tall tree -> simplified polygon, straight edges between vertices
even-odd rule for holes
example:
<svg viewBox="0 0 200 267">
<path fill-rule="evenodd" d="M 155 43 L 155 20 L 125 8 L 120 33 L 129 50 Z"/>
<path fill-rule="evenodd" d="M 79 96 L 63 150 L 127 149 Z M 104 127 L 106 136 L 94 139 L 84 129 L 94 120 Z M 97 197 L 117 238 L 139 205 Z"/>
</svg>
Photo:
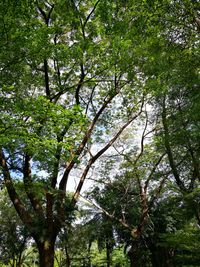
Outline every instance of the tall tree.
<svg viewBox="0 0 200 267">
<path fill-rule="evenodd" d="M 151 224 L 151 213 L 153 208 L 163 189 L 167 176 L 167 168 L 165 162 L 165 154 L 161 154 L 159 150 L 156 151 L 154 144 L 147 141 L 150 134 L 152 134 L 153 130 L 148 128 L 149 118 L 145 115 L 145 121 L 140 144 L 132 149 L 128 148 L 129 151 L 122 151 L 118 143 L 118 148 L 115 148 L 118 154 L 124 158 L 121 168 L 117 175 L 111 178 L 111 180 L 107 179 L 103 187 L 95 187 L 91 194 L 89 192 L 89 198 L 93 197 L 94 205 L 102 211 L 107 218 L 107 224 L 112 223 L 116 233 L 119 237 L 120 242 L 126 244 L 126 250 L 130 260 L 130 266 L 146 266 L 150 262 L 147 237 L 147 232 L 151 233 L 153 230 Z M 111 168 L 111 177 L 113 171 Z"/>
<path fill-rule="evenodd" d="M 0 64 L 0 102 L 1 106 L 0 129 L 0 159 L 1 173 L 10 198 L 18 214 L 37 244 L 40 258 L 40 267 L 52 267 L 54 260 L 54 248 L 56 237 L 74 209 L 84 182 L 89 171 L 98 158 L 110 148 L 122 132 L 128 126 L 141 114 L 145 95 L 143 88 L 143 79 L 137 66 L 140 56 L 136 48 L 141 46 L 141 41 L 144 37 L 145 29 L 144 14 L 138 11 L 139 4 L 136 0 L 135 7 L 131 1 L 95 1 L 91 0 L 83 1 L 15 1 L 7 0 L 0 3 L 1 26 L 3 33 L 1 40 Z M 67 184 L 74 170 L 78 181 L 72 198 L 66 197 Z M 22 191 L 17 190 L 16 180 L 24 181 Z M 26 201 L 21 198 L 21 191 L 26 195 Z M 134 17 L 134 22 L 127 14 Z M 76 170 L 78 165 L 81 171 Z"/>
<path fill-rule="evenodd" d="M 200 170 L 199 129 L 200 118 L 199 113 L 200 96 L 198 87 L 199 81 L 199 74 L 198 70 L 199 66 L 199 26 L 198 22 L 199 18 L 199 13 L 196 1 L 172 1 L 169 5 L 169 10 L 173 8 L 174 18 L 171 13 L 165 14 L 164 24 L 167 28 L 167 31 L 163 29 L 163 35 L 165 38 L 165 45 L 160 51 L 158 57 L 154 59 L 155 64 L 152 68 L 154 72 L 154 79 L 157 89 L 155 90 L 156 100 L 155 106 L 157 109 L 155 113 L 158 117 L 158 122 L 160 119 L 161 127 L 159 131 L 160 137 L 159 147 L 163 145 L 163 150 L 165 150 L 168 156 L 168 160 L 174 180 L 179 189 L 182 193 L 185 202 L 188 194 L 194 193 L 193 205 L 198 223 L 200 222 L 199 211 L 199 204 L 196 197 L 196 191 L 199 185 Z M 162 58 L 161 71 L 156 65 Z"/>
</svg>

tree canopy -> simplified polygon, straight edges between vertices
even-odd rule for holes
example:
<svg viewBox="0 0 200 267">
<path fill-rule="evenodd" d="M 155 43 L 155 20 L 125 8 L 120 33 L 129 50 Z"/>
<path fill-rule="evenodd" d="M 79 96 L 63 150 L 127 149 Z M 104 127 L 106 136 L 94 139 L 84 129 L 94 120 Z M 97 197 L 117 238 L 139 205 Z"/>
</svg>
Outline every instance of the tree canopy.
<svg viewBox="0 0 200 267">
<path fill-rule="evenodd" d="M 6 188 L 10 199 L 16 211 L 38 248 L 40 267 L 53 267 L 56 240 L 61 232 L 72 223 L 79 198 L 85 182 L 89 175 L 96 181 L 99 175 L 104 185 L 96 191 L 90 192 L 90 200 L 96 202 L 111 226 L 109 235 L 112 239 L 113 224 L 122 238 L 124 231 L 120 227 L 128 229 L 131 248 L 129 252 L 131 266 L 137 265 L 138 250 L 147 242 L 153 243 L 152 238 L 145 238 L 151 227 L 155 212 L 164 199 L 176 195 L 181 198 L 182 204 L 195 209 L 190 220 L 196 219 L 200 225 L 199 206 L 199 113 L 200 109 L 199 78 L 199 36 L 200 23 L 198 5 L 197 1 L 172 1 L 86 0 L 82 1 L 70 0 L 29 1 L 25 0 L 16 1 L 6 0 L 0 3 L 0 25 L 2 32 L 0 43 L 0 103 L 1 107 L 0 124 L 0 171 L 2 186 Z M 76 182 L 74 191 L 70 193 L 70 182 L 75 177 Z M 150 261 L 152 252 L 150 248 L 145 261 Z M 112 249 L 105 234 L 106 245 Z M 104 164 L 107 171 L 99 171 Z M 129 245 L 126 238 L 120 239 Z M 184 222 L 183 228 L 190 224 Z M 112 157 L 112 163 L 106 159 Z"/>
</svg>

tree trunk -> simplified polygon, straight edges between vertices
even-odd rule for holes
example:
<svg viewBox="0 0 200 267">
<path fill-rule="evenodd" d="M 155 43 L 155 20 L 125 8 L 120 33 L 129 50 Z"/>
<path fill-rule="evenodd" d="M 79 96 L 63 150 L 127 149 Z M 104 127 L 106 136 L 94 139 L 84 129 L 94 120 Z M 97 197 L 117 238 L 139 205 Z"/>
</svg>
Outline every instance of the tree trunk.
<svg viewBox="0 0 200 267">
<path fill-rule="evenodd" d="M 111 265 L 111 247 L 108 240 L 106 240 L 106 255 L 107 267 L 110 267 Z"/>
<path fill-rule="evenodd" d="M 129 256 L 130 262 L 130 267 L 138 267 L 138 263 L 137 258 L 135 255 L 130 254 Z"/>
<path fill-rule="evenodd" d="M 65 246 L 65 250 L 66 260 L 66 267 L 70 267 L 71 265 L 71 260 L 69 255 L 67 246 Z"/>
<path fill-rule="evenodd" d="M 21 263 L 22 259 L 22 256 L 23 250 L 21 250 L 18 257 L 16 265 L 16 267 L 21 267 L 22 261 Z"/>
<path fill-rule="evenodd" d="M 172 260 L 172 259 L 169 254 L 169 250 L 166 248 L 153 246 L 150 248 L 151 254 L 151 259 L 152 267 L 172 267 L 174 266 Z"/>
<path fill-rule="evenodd" d="M 139 263 L 140 249 L 139 245 L 140 241 L 139 239 L 134 239 L 136 240 L 132 241 L 131 247 L 128 252 L 128 256 L 130 260 L 130 267 L 137 267 L 142 266 Z"/>
<path fill-rule="evenodd" d="M 55 241 L 49 240 L 45 240 L 44 242 L 38 243 L 37 243 L 39 254 L 39 266 L 42 267 L 54 267 L 54 249 Z"/>
</svg>

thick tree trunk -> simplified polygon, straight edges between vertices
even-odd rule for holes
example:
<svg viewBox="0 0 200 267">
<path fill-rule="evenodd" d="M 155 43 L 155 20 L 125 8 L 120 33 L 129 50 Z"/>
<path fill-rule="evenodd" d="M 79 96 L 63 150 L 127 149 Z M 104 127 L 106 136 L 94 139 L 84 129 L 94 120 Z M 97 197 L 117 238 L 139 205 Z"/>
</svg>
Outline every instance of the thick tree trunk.
<svg viewBox="0 0 200 267">
<path fill-rule="evenodd" d="M 139 266 L 138 263 L 138 259 L 136 255 L 131 255 L 130 253 L 129 257 L 130 261 L 130 267 L 138 267 Z"/>
<path fill-rule="evenodd" d="M 147 259 L 144 259 L 143 251 L 141 250 L 142 246 L 141 241 L 142 243 L 141 237 L 139 236 L 133 240 L 127 254 L 129 258 L 130 262 L 130 267 L 141 267 L 146 266 L 146 263 L 148 263 L 143 261 Z"/>
<path fill-rule="evenodd" d="M 172 267 L 174 266 L 172 260 L 172 259 L 169 254 L 170 254 L 168 250 L 166 248 L 153 246 L 150 248 L 151 254 L 151 259 L 152 267 Z"/>
<path fill-rule="evenodd" d="M 130 252 L 128 254 L 130 261 L 130 267 L 139 267 L 139 252 L 137 248 L 132 249 L 134 248 L 132 248 Z"/>
<path fill-rule="evenodd" d="M 54 249 L 55 241 L 47 240 L 44 241 L 44 242 L 37 244 L 39 253 L 39 266 L 42 267 L 54 267 Z"/>
</svg>

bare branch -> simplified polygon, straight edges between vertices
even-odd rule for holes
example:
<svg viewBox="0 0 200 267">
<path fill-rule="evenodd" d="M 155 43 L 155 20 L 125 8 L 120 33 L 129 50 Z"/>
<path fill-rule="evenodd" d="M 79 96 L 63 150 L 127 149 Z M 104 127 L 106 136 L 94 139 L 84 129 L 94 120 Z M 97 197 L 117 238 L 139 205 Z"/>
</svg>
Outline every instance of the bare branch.
<svg viewBox="0 0 200 267">
<path fill-rule="evenodd" d="M 145 124 L 142 135 L 140 145 L 140 152 L 134 161 L 133 163 L 134 167 L 138 161 L 143 154 L 144 150 L 144 145 L 145 135 L 148 124 L 148 117 L 146 109 L 145 111 L 146 119 Z"/>
<path fill-rule="evenodd" d="M 142 104 L 140 110 L 136 115 L 131 118 L 128 122 L 124 124 L 121 128 L 111 140 L 100 150 L 90 159 L 86 167 L 83 172 L 82 176 L 81 177 L 75 193 L 73 199 L 73 201 L 74 205 L 77 201 L 84 182 L 88 172 L 95 161 L 113 145 L 113 144 L 124 130 L 125 129 L 140 115 L 142 111 L 143 103 Z"/>
<path fill-rule="evenodd" d="M 158 197 L 159 196 L 162 189 L 167 178 L 167 175 L 164 175 L 163 179 L 161 180 L 160 184 L 157 189 L 156 192 L 152 197 L 149 203 L 149 211 L 151 209 L 154 204 L 155 201 Z"/>
<path fill-rule="evenodd" d="M 133 231 L 133 227 L 132 227 L 122 219 L 118 219 L 114 214 L 116 213 L 114 212 L 111 214 L 103 208 L 98 205 L 95 203 L 87 199 L 81 195 L 80 196 L 83 200 L 88 202 L 88 203 L 96 208 L 103 213 L 109 218 L 112 220 L 119 222 L 119 223 L 127 229 L 128 229 L 132 232 Z"/>
<path fill-rule="evenodd" d="M 75 153 L 75 155 L 70 162 L 69 162 L 67 167 L 66 168 L 62 178 L 59 185 L 59 189 L 65 191 L 68 178 L 68 176 L 76 161 L 77 157 L 79 157 L 82 152 L 84 149 L 91 135 L 97 121 L 112 100 L 118 93 L 117 91 L 116 93 L 112 95 L 106 100 L 105 100 L 103 104 L 99 110 L 96 115 L 93 119 L 84 137 L 81 143 L 77 149 Z"/>
<path fill-rule="evenodd" d="M 146 191 L 150 181 L 156 170 L 163 158 L 166 154 L 167 153 L 163 153 L 159 158 L 153 167 L 146 181 L 145 182 L 144 190 Z"/>
<path fill-rule="evenodd" d="M 89 107 L 90 102 L 92 104 L 93 112 L 95 110 L 94 107 L 92 100 L 95 89 L 97 85 L 95 84 L 92 89 L 88 102 L 85 110 L 85 114 L 87 114 Z"/>
</svg>

